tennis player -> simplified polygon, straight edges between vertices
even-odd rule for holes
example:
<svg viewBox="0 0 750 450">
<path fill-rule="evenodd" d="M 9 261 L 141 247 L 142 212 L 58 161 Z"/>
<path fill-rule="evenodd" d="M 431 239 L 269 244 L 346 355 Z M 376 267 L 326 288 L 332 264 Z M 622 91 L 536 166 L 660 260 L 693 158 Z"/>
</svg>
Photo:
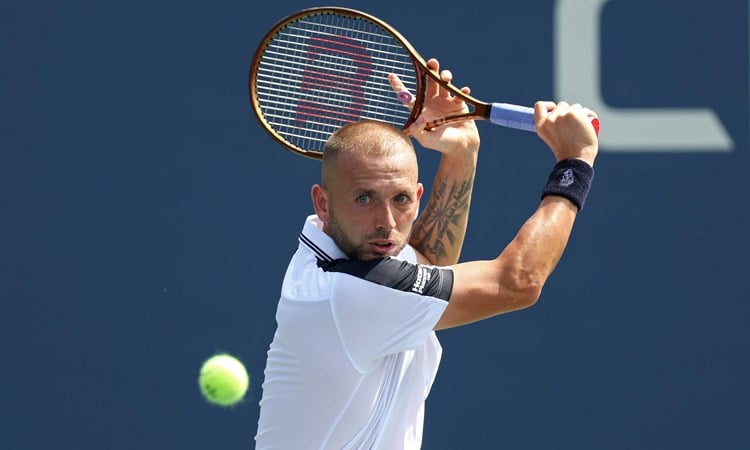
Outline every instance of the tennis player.
<svg viewBox="0 0 750 450">
<path fill-rule="evenodd" d="M 276 313 L 277 329 L 269 347 L 256 441 L 256 449 L 306 450 L 311 449 L 417 449 L 421 448 L 425 401 L 436 375 L 442 350 L 434 331 L 465 324 L 534 305 L 565 248 L 577 214 L 583 205 L 593 177 L 593 164 L 598 152 L 598 139 L 588 117 L 595 113 L 577 104 L 537 102 L 534 109 L 537 133 L 550 148 L 557 162 L 548 180 L 540 180 L 541 203 L 509 243 L 494 260 L 458 263 L 466 229 L 480 140 L 476 125 L 469 120 L 425 132 L 424 121 L 467 109 L 465 104 L 434 83 L 429 84 L 423 114 L 407 133 L 383 123 L 369 120 L 345 125 L 327 141 L 322 162 L 321 183 L 312 186 L 311 195 L 315 214 L 305 218 L 298 247 L 287 268 Z M 419 182 L 417 157 L 410 135 L 424 147 L 442 153 L 430 196 L 423 213 L 418 213 L 424 186 Z M 451 71 L 441 70 L 443 80 L 452 80 Z M 427 64 L 439 71 L 439 62 L 432 58 Z M 399 93 L 399 79 L 390 82 Z"/>
</svg>

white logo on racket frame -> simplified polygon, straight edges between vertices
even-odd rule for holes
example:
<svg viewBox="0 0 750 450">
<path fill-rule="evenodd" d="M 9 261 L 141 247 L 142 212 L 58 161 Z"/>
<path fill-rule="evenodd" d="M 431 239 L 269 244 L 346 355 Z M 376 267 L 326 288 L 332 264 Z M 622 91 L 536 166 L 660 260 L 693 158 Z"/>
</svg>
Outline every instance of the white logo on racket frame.
<svg viewBox="0 0 750 450">
<path fill-rule="evenodd" d="M 603 99 L 601 93 L 600 58 L 600 25 L 602 8 L 609 0 L 557 0 L 554 13 L 555 27 L 555 94 L 560 99 L 574 99 L 596 111 L 605 125 L 600 137 L 601 150 L 633 152 L 724 152 L 734 150 L 735 144 L 713 109 L 705 108 L 618 108 L 610 106 Z"/>
</svg>

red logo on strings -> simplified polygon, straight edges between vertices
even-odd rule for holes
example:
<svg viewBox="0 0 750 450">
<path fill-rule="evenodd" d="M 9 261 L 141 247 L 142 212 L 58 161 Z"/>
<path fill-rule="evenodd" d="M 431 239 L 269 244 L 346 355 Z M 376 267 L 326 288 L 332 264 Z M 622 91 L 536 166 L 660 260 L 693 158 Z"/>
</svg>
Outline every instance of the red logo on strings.
<svg viewBox="0 0 750 450">
<path fill-rule="evenodd" d="M 332 122 L 349 123 L 360 119 L 366 103 L 364 93 L 365 85 L 372 71 L 371 58 L 364 47 L 356 43 L 353 39 L 343 36 L 318 35 L 310 38 L 305 68 L 302 76 L 301 93 L 296 110 L 295 121 L 305 122 L 320 119 L 327 123 Z"/>
</svg>

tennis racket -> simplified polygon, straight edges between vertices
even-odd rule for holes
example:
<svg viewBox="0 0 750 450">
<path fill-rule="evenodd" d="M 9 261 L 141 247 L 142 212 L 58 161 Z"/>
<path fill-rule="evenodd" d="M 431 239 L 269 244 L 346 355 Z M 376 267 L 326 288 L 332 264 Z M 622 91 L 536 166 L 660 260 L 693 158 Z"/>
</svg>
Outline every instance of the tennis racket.
<svg viewBox="0 0 750 450">
<path fill-rule="evenodd" d="M 302 10 L 281 20 L 264 36 L 252 60 L 249 75 L 250 98 L 254 113 L 266 131 L 278 142 L 298 154 L 315 159 L 322 158 L 325 143 L 332 133 L 344 124 L 365 119 L 379 120 L 404 129 L 417 119 L 422 109 L 428 77 L 464 100 L 470 112 L 443 117 L 429 122 L 425 128 L 430 129 L 461 120 L 488 120 L 497 125 L 535 132 L 533 108 L 505 103 L 486 103 L 464 93 L 459 89 L 441 79 L 438 73 L 428 68 L 426 62 L 405 38 L 392 27 L 374 16 L 349 8 L 325 7 Z M 407 90 L 395 93 L 387 80 L 390 73 L 399 77 Z M 599 120 L 593 117 L 592 123 L 598 134 Z M 403 105 L 414 99 L 411 109 Z"/>
</svg>

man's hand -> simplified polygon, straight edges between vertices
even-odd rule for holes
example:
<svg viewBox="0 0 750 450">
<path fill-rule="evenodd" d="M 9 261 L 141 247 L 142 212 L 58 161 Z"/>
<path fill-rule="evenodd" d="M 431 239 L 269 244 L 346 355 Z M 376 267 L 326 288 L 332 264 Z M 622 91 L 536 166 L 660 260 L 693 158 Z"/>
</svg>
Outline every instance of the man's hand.
<svg viewBox="0 0 750 450">
<path fill-rule="evenodd" d="M 556 103 L 545 101 L 535 103 L 535 123 L 538 135 L 551 149 L 557 161 L 574 158 L 583 160 L 593 167 L 595 159 L 598 153 L 598 140 L 596 132 L 591 122 L 591 118 L 597 116 L 594 112 L 577 104 L 570 105 L 565 102 Z"/>
<path fill-rule="evenodd" d="M 425 124 L 431 120 L 449 115 L 465 113 L 469 111 L 467 106 L 461 98 L 453 96 L 449 90 L 442 87 L 428 76 L 423 108 L 419 118 L 405 131 L 416 139 L 423 147 L 435 150 L 447 155 L 459 152 L 470 151 L 474 152 L 478 150 L 480 142 L 478 130 L 473 120 L 467 120 L 439 127 L 429 131 L 424 129 Z M 426 61 L 429 68 L 440 73 L 440 77 L 443 81 L 452 82 L 453 74 L 448 70 L 440 70 L 439 62 L 434 57 Z M 388 79 L 395 93 L 407 90 L 397 76 L 392 74 Z M 470 95 L 470 88 L 464 87 L 459 90 Z M 405 105 L 411 109 L 414 106 L 414 98 L 411 103 Z"/>
</svg>

